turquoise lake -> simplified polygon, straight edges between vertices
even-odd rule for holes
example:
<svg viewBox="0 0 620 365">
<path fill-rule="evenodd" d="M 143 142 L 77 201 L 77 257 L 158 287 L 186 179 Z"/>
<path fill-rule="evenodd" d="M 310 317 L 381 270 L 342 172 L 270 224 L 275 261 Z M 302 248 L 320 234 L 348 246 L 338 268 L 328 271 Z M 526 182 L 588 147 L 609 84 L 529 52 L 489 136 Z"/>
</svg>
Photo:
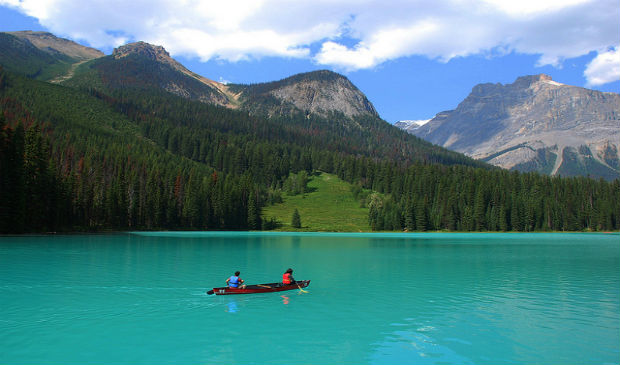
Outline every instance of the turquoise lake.
<svg viewBox="0 0 620 365">
<path fill-rule="evenodd" d="M 363 234 L 215 233 L 175 233 L 129 233 L 100 235 L 34 236 L 0 236 L 0 364 L 421 364 L 620 364 L 620 234 L 433 234 Z M 295 279 L 312 279 L 306 294 L 298 290 L 278 293 L 223 296 L 206 295 L 207 290 L 223 284 L 238 269 L 248 285 L 278 281 L 289 266 L 294 269 Z"/>
</svg>

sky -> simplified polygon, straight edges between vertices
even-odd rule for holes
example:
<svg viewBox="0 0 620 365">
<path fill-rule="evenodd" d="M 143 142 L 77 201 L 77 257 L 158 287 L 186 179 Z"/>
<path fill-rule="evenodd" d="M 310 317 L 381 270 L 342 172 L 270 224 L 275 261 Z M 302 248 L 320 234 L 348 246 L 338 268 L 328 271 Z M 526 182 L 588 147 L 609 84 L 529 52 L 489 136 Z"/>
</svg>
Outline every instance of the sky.
<svg viewBox="0 0 620 365">
<path fill-rule="evenodd" d="M 0 0 L 0 31 L 41 30 L 111 53 L 115 47 L 137 40 L 163 46 L 176 59 L 192 71 L 215 81 L 246 84 L 279 80 L 297 73 L 325 69 L 344 74 L 369 98 L 383 119 L 389 122 L 429 119 L 441 111 L 455 109 L 478 83 L 511 83 L 520 76 L 544 73 L 561 83 L 616 93 L 620 93 L 620 1 L 614 0 L 247 0 Z"/>
</svg>

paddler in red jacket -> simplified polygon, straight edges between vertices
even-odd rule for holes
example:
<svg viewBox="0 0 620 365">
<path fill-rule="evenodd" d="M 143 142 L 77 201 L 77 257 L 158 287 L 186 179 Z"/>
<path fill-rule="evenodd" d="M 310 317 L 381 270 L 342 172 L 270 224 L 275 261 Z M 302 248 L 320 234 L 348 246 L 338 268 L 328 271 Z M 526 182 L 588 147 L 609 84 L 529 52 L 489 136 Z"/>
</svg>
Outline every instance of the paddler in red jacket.
<svg viewBox="0 0 620 365">
<path fill-rule="evenodd" d="M 283 277 L 282 281 L 283 285 L 295 284 L 296 282 L 292 275 L 293 271 L 291 268 L 288 268 L 284 274 L 283 273 Z"/>
</svg>

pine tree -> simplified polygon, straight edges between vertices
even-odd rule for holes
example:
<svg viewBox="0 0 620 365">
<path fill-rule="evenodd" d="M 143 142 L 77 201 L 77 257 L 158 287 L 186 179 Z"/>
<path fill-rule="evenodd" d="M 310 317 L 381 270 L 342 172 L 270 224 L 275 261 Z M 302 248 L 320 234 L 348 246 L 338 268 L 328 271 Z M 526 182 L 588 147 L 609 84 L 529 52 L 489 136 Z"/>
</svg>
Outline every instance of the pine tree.
<svg viewBox="0 0 620 365">
<path fill-rule="evenodd" d="M 474 200 L 473 217 L 475 230 L 480 231 L 485 229 L 487 224 L 485 220 L 486 205 L 485 202 L 483 187 L 479 186 Z"/>
<path fill-rule="evenodd" d="M 416 229 L 419 231 L 426 231 L 428 227 L 427 226 L 428 221 L 427 216 L 426 206 L 428 201 L 426 197 L 419 199 L 414 209 L 415 209 Z"/>
<path fill-rule="evenodd" d="M 301 228 L 301 218 L 299 213 L 297 209 L 296 208 L 292 216 L 292 220 L 291 224 L 293 228 Z"/>
<path fill-rule="evenodd" d="M 255 196 L 251 193 L 248 199 L 248 219 L 247 226 L 248 224 L 248 229 L 253 230 L 257 230 L 261 228 L 260 213 L 256 203 Z M 301 225 L 300 221 L 299 223 L 300 227 Z"/>
<path fill-rule="evenodd" d="M 405 229 L 408 231 L 414 231 L 415 229 L 415 219 L 414 208 L 411 199 L 408 199 L 405 205 Z"/>
</svg>

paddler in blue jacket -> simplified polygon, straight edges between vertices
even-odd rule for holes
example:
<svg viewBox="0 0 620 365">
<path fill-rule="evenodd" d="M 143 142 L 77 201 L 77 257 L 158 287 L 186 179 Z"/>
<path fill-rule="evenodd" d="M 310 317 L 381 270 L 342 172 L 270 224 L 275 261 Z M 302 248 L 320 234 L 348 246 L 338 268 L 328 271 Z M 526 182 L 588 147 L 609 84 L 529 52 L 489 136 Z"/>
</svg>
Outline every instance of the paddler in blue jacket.
<svg viewBox="0 0 620 365">
<path fill-rule="evenodd" d="M 231 288 L 237 288 L 241 286 L 242 288 L 246 286 L 240 284 L 244 284 L 244 280 L 239 277 L 240 273 L 240 271 L 236 271 L 234 275 L 230 277 L 226 280 L 227 285 Z"/>
</svg>

